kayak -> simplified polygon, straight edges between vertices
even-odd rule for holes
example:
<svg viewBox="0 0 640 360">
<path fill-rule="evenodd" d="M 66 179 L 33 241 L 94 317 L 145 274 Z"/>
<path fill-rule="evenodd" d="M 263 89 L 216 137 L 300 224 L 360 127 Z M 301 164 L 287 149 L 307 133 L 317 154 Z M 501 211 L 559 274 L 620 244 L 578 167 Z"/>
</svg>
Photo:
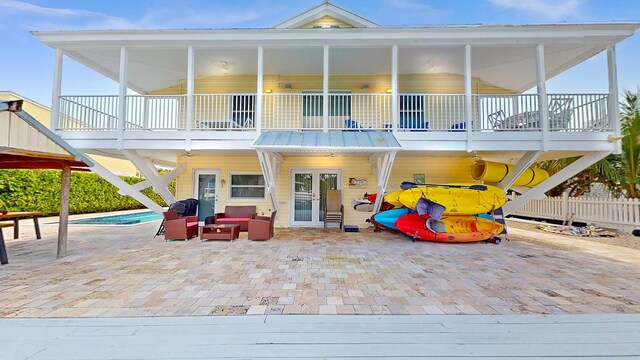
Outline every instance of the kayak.
<svg viewBox="0 0 640 360">
<path fill-rule="evenodd" d="M 474 185 L 478 188 L 478 184 L 444 184 L 435 186 L 422 186 L 404 190 L 400 196 L 400 200 L 404 206 L 412 209 L 416 208 L 417 203 L 420 198 L 426 198 L 445 207 L 444 215 L 468 215 L 489 212 L 502 206 L 506 203 L 505 191 L 495 186 L 487 185 L 483 185 L 479 187 L 483 189 L 472 189 L 468 187 Z"/>
<path fill-rule="evenodd" d="M 391 230 L 398 231 L 398 228 L 394 224 L 399 218 L 410 213 L 412 210 L 405 208 L 401 208 L 399 209 L 393 209 L 377 213 L 370 217 L 370 221 L 375 227 Z"/>
<path fill-rule="evenodd" d="M 352 206 L 355 210 L 365 212 L 372 212 L 373 210 L 374 203 L 366 199 L 355 199 L 353 200 L 352 201 Z"/>
<path fill-rule="evenodd" d="M 399 207 L 402 207 L 402 205 L 396 206 L 386 201 L 386 199 L 387 195 L 386 194 L 381 205 L 380 210 L 380 211 L 384 211 Z M 377 197 L 377 193 L 372 193 L 374 194 L 365 194 L 368 201 L 372 203 L 373 204 L 375 203 Z M 373 205 L 372 207 L 373 210 Z"/>
<path fill-rule="evenodd" d="M 402 233 L 420 240 L 436 242 L 460 243 L 477 242 L 491 239 L 502 232 L 503 226 L 496 222 L 475 216 L 467 215 L 454 215 L 446 216 L 439 220 L 422 217 L 416 213 L 411 213 L 402 216 L 396 221 L 395 225 Z"/>
<path fill-rule="evenodd" d="M 384 201 L 392 205 L 397 208 L 404 206 L 400 200 L 400 197 L 404 190 L 398 190 L 393 192 L 389 193 L 384 196 Z"/>
</svg>

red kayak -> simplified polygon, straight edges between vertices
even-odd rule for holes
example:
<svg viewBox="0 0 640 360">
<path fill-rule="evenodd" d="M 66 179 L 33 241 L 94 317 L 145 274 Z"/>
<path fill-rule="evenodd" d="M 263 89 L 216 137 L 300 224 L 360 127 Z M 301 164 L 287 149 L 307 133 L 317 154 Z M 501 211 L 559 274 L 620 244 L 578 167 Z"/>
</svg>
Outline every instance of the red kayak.
<svg viewBox="0 0 640 360">
<path fill-rule="evenodd" d="M 385 201 L 383 201 L 381 205 L 380 211 L 384 211 L 389 210 L 394 208 L 394 205 L 391 204 Z M 375 203 L 377 197 L 377 193 L 373 193 L 375 194 L 366 194 L 367 200 L 371 202 L 371 203 Z"/>
<path fill-rule="evenodd" d="M 396 221 L 395 226 L 403 233 L 414 238 L 426 241 L 456 243 L 463 243 L 484 241 L 491 239 L 502 232 L 503 225 L 491 220 L 469 215 L 453 215 L 445 216 L 439 220 L 432 219 L 427 216 L 421 216 L 416 213 L 411 213 L 401 217 Z"/>
</svg>

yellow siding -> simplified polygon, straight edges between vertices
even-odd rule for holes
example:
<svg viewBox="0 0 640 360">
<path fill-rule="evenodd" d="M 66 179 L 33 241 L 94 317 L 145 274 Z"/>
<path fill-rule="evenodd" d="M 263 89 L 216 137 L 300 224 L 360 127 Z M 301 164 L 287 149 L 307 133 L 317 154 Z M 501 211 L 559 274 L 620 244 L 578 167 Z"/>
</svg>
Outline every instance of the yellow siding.
<svg viewBox="0 0 640 360">
<path fill-rule="evenodd" d="M 333 27 L 337 26 L 341 28 L 353 28 L 354 26 L 343 21 L 339 20 L 327 15 L 323 16 L 325 17 L 320 18 L 308 23 L 301 26 L 298 28 L 304 28 L 325 27 Z"/>
<path fill-rule="evenodd" d="M 304 157 L 290 156 L 281 164 L 277 179 L 276 193 L 279 205 L 278 227 L 289 227 L 290 195 L 290 178 L 291 170 L 316 169 L 337 169 L 342 171 L 343 202 L 345 206 L 345 223 L 364 227 L 368 225 L 365 221 L 372 213 L 359 212 L 352 209 L 351 200 L 362 198 L 365 193 L 375 193 L 377 188 L 371 165 L 366 157 Z M 226 205 L 256 205 L 259 214 L 268 213 L 272 207 L 268 200 L 250 201 L 229 200 L 229 172 L 250 172 L 261 173 L 260 165 L 256 156 L 194 156 L 192 157 L 180 157 L 177 162 L 186 164 L 186 171 L 177 179 L 177 198 L 181 199 L 193 197 L 193 175 L 195 169 L 215 169 L 220 171 L 221 177 L 225 182 L 219 191 L 221 210 Z M 388 192 L 398 189 L 402 181 L 413 181 L 414 174 L 425 174 L 427 182 L 434 183 L 461 182 L 475 182 L 471 176 L 471 169 L 473 162 L 470 158 L 438 157 L 398 157 L 395 161 L 389 183 Z M 350 177 L 367 178 L 367 189 L 348 189 L 348 181 Z"/>
<path fill-rule="evenodd" d="M 13 92 L 0 92 L 0 99 L 13 100 L 20 99 L 24 100 L 23 105 L 23 109 L 38 121 L 50 129 L 50 123 L 51 113 L 49 108 Z M 137 175 L 137 171 L 134 165 L 127 160 L 112 158 L 104 156 L 90 155 L 90 157 L 113 172 L 119 175 L 135 176 Z M 26 142 L 25 132 L 16 128 L 12 130 L 16 135 L 15 136 L 23 142 L 22 146 L 26 145 L 25 140 Z M 33 146 L 45 146 L 42 144 L 33 143 Z M 0 133 L 4 132 L 0 129 Z"/>
</svg>

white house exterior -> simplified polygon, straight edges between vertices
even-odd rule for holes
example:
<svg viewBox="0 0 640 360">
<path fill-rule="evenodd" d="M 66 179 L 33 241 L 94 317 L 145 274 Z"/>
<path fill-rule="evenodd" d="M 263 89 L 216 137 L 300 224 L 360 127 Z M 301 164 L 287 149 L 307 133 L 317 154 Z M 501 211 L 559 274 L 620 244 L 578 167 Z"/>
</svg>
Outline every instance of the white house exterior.
<svg viewBox="0 0 640 360">
<path fill-rule="evenodd" d="M 341 188 L 345 205 L 367 192 L 384 192 L 424 174 L 428 183 L 472 182 L 470 169 L 477 158 L 516 165 L 514 170 L 498 186 L 509 189 L 519 174 L 536 161 L 581 155 L 581 159 L 506 205 L 507 214 L 609 154 L 620 150 L 620 127 L 618 118 L 615 45 L 633 34 L 639 23 L 606 23 L 535 25 L 469 25 L 386 28 L 333 4 L 324 3 L 270 28 L 252 29 L 59 31 L 32 33 L 55 51 L 52 127 L 69 143 L 83 152 L 130 159 L 148 180 L 142 185 L 120 188 L 158 213 L 162 209 L 139 192 L 141 186 L 151 186 L 169 202 L 176 200 L 165 186 L 177 177 L 177 198 L 200 197 L 204 215 L 227 205 L 256 204 L 260 213 L 278 209 L 278 226 L 320 226 L 323 188 Z M 602 52 L 607 52 L 609 92 L 600 94 L 549 94 L 545 81 Z M 119 93 L 107 97 L 90 94 L 60 94 L 65 55 L 120 83 Z M 346 209 L 346 223 L 362 225 L 369 214 Z M 174 164 L 175 170 L 169 175 L 157 176 L 154 164 Z M 114 175 L 98 165 L 93 169 L 108 180 Z M 535 87 L 536 93 L 523 93 Z"/>
</svg>

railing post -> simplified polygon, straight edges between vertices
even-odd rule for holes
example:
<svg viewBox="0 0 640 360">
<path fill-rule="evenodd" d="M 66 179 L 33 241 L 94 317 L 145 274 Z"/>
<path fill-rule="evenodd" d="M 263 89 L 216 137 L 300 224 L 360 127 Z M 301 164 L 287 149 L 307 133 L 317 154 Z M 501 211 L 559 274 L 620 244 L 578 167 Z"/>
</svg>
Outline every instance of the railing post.
<svg viewBox="0 0 640 360">
<path fill-rule="evenodd" d="M 186 130 L 187 134 L 186 139 L 186 151 L 190 151 L 191 149 L 192 130 L 194 118 L 194 93 L 195 71 L 194 67 L 195 57 L 194 49 L 191 45 L 188 48 L 187 81 L 187 89 L 186 104 L 187 108 L 186 117 Z"/>
<path fill-rule="evenodd" d="M 263 46 L 258 46 L 257 61 L 257 84 L 256 93 L 255 116 L 255 127 L 257 132 L 260 133 L 262 129 L 262 118 L 263 96 Z"/>
<path fill-rule="evenodd" d="M 323 49 L 323 132 L 328 132 L 329 110 L 329 45 L 325 43 Z"/>
<path fill-rule="evenodd" d="M 60 101 L 61 89 L 62 78 L 63 62 L 63 52 L 61 48 L 56 48 L 55 51 L 54 72 L 53 81 L 52 100 L 51 113 L 50 124 L 50 128 L 54 131 L 58 130 L 59 126 Z"/>
<path fill-rule="evenodd" d="M 471 46 L 467 44 L 464 49 L 465 53 L 464 58 L 464 77 L 465 99 L 466 130 L 467 136 L 467 152 L 471 152 L 471 142 L 472 120 L 472 96 L 471 89 L 472 85 L 471 62 Z"/>
<path fill-rule="evenodd" d="M 392 115 L 392 131 L 397 133 L 398 129 L 399 120 L 398 95 L 398 46 L 393 44 L 392 49 L 392 62 L 391 77 Z"/>
<path fill-rule="evenodd" d="M 615 133 L 615 137 L 621 137 L 621 125 L 619 120 L 618 97 L 617 70 L 615 45 L 610 45 L 607 49 L 608 77 L 609 88 L 608 103 L 608 114 L 610 126 L 613 126 Z M 620 154 L 622 149 L 620 140 L 616 145 L 616 149 L 615 153 Z"/>
<path fill-rule="evenodd" d="M 119 149 L 123 149 L 123 144 L 124 130 L 126 122 L 127 108 L 126 103 L 126 99 L 128 83 L 128 49 L 125 47 L 121 47 L 120 51 L 119 84 L 119 93 L 118 97 L 119 101 L 118 106 L 118 145 Z"/>
<path fill-rule="evenodd" d="M 539 112 L 539 121 L 542 133 L 542 151 L 546 150 L 547 146 L 547 140 L 549 128 L 548 103 L 548 100 L 546 88 L 546 80 L 545 57 L 544 44 L 540 43 L 536 45 L 536 63 L 537 85 Z"/>
</svg>

